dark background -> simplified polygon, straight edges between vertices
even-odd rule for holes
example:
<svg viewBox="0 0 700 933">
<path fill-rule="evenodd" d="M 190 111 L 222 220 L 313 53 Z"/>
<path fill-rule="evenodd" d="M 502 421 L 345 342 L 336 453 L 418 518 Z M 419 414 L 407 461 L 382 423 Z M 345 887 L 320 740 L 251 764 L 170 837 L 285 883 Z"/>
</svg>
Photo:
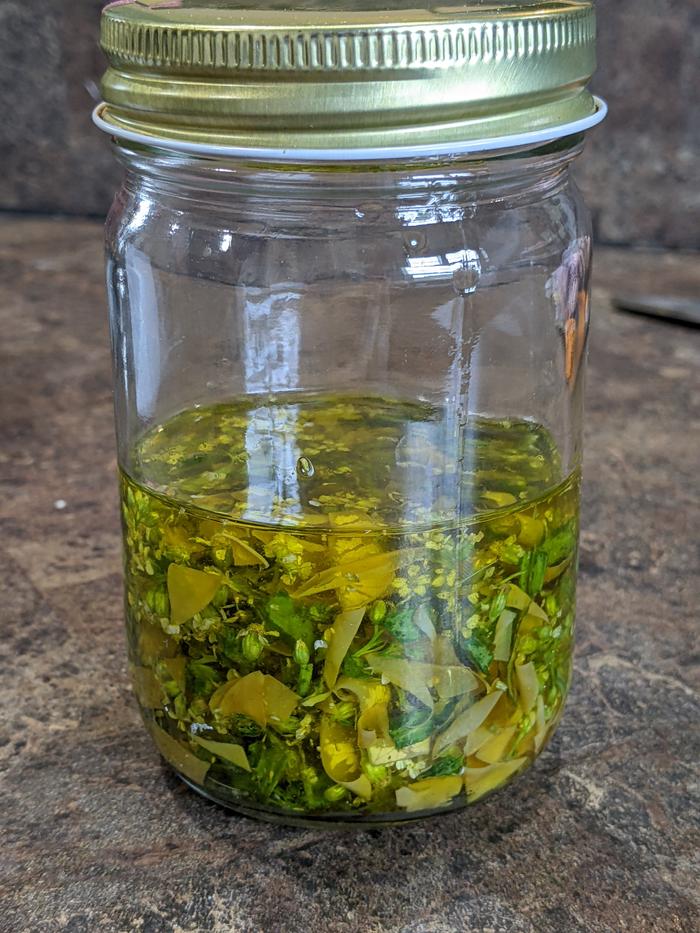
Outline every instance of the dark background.
<svg viewBox="0 0 700 933">
<path fill-rule="evenodd" d="M 599 67 L 593 90 L 607 98 L 612 111 L 606 123 L 592 134 L 577 174 L 593 212 L 598 241 L 605 244 L 700 249 L 700 3 L 696 0 L 599 0 Z M 98 22 L 103 0 L 0 0 L 0 210 L 98 216 L 106 213 L 119 175 L 106 139 L 91 124 L 90 113 L 104 63 L 97 44 Z"/>
</svg>

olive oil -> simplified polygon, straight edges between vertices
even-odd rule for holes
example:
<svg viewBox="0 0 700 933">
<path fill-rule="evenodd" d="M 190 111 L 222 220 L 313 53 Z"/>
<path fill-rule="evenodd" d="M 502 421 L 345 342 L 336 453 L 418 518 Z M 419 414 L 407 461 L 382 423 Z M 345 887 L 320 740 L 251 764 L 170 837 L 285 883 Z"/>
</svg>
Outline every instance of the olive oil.
<svg viewBox="0 0 700 933">
<path fill-rule="evenodd" d="M 541 751 L 560 715 L 569 684 L 574 610 L 579 484 L 577 472 L 564 477 L 556 449 L 546 429 L 526 421 L 452 418 L 437 406 L 371 398 L 280 395 L 186 410 L 144 435 L 121 480 L 130 654 L 136 692 L 146 720 L 163 755 L 194 785 L 233 807 L 308 819 L 412 818 L 424 811 L 462 806 L 507 782 Z"/>
</svg>

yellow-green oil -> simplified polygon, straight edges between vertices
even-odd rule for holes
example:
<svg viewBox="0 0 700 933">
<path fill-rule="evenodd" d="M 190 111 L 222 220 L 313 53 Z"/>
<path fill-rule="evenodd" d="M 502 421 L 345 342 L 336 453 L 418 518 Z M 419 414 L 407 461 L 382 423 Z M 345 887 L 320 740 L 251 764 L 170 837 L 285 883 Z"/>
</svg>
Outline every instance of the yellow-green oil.
<svg viewBox="0 0 700 933">
<path fill-rule="evenodd" d="M 579 488 L 578 473 L 564 475 L 551 437 L 541 426 L 525 421 L 451 418 L 437 406 L 359 397 L 282 395 L 189 409 L 149 431 L 136 446 L 121 479 L 129 643 L 135 687 L 146 721 L 162 753 L 192 784 L 233 807 L 316 819 L 406 818 L 462 805 L 500 786 L 525 767 L 543 747 L 560 714 L 569 684 L 574 610 Z"/>
</svg>

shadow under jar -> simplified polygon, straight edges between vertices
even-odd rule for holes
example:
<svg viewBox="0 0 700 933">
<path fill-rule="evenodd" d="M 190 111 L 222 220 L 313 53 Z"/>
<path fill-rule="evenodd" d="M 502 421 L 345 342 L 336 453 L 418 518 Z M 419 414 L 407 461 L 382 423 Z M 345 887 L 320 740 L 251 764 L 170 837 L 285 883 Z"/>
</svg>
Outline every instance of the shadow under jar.
<svg viewBox="0 0 700 933">
<path fill-rule="evenodd" d="M 458 809 L 505 784 L 531 764 L 557 726 L 570 682 L 577 556 L 583 376 L 589 309 L 590 225 L 570 171 L 585 129 L 602 119 L 605 106 L 585 92 L 593 57 L 592 9 L 586 2 L 470 4 L 458 14 L 440 9 L 379 14 L 366 2 L 338 22 L 315 2 L 243 12 L 241 4 L 192 2 L 178 5 L 115 3 L 103 13 L 103 45 L 112 65 L 96 121 L 113 135 L 126 174 L 107 223 L 107 255 L 124 539 L 127 632 L 133 682 L 145 722 L 161 754 L 194 789 L 240 812 L 291 823 L 390 823 Z M 411 38 L 374 68 L 343 56 L 343 43 L 384 42 L 389 31 Z M 410 50 L 427 30 L 453 38 L 423 48 L 423 69 L 411 71 Z M 490 35 L 513 55 L 473 50 L 469 37 Z M 318 35 L 340 51 L 312 65 Z M 258 27 L 263 48 L 246 59 L 242 48 Z M 554 88 L 530 87 L 533 61 Z M 264 91 L 256 125 L 248 85 Z M 162 83 L 157 94 L 141 66 L 145 58 Z M 381 84 L 385 111 L 366 106 Z M 306 52 L 283 56 L 285 35 Z M 397 106 L 409 83 L 417 106 Z M 430 90 L 440 64 L 441 96 Z"/>
</svg>

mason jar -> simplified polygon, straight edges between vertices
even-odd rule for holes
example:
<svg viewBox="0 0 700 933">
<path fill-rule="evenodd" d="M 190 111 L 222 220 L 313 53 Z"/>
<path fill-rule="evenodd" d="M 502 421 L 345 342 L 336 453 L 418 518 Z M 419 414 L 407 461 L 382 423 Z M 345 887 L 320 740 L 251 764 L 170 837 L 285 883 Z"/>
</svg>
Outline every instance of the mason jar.
<svg viewBox="0 0 700 933">
<path fill-rule="evenodd" d="M 194 0 L 172 3 L 120 0 L 103 10 L 102 44 L 110 64 L 95 122 L 111 135 L 125 175 L 107 222 L 107 258 L 124 549 L 126 618 L 131 674 L 143 719 L 163 757 L 193 789 L 239 812 L 284 822 L 365 824 L 409 821 L 459 809 L 506 785 L 534 762 L 557 726 L 569 688 L 574 627 L 584 366 L 589 315 L 590 220 L 570 172 L 587 130 L 603 118 L 606 106 L 585 90 L 594 66 L 595 13 L 589 0 L 481 2 L 404 11 L 397 0 L 343 2 Z"/>
</svg>

